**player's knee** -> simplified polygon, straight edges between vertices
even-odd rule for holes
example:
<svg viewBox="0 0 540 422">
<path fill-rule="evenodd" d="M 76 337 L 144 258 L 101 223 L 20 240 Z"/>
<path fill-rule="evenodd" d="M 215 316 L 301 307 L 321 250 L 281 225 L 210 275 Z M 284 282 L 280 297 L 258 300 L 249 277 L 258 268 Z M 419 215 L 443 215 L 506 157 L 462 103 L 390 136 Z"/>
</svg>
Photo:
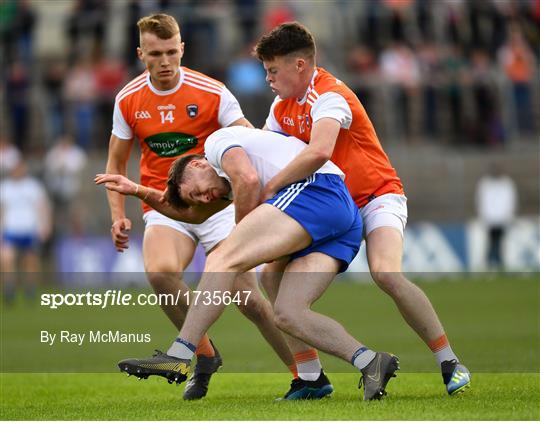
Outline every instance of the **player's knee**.
<svg viewBox="0 0 540 422">
<path fill-rule="evenodd" d="M 159 270 L 155 267 L 156 271 L 151 271 L 147 270 L 147 278 L 152 287 L 156 293 L 169 293 L 173 291 L 175 292 L 181 288 L 181 279 L 182 273 L 176 272 L 171 269 L 167 270 L 163 268 Z"/>
<path fill-rule="evenodd" d="M 219 248 L 210 253 L 207 257 L 205 269 L 205 272 L 232 272 L 241 273 L 246 271 L 250 269 L 245 267 L 237 258 L 233 253 L 228 251 L 224 249 Z"/>
<path fill-rule="evenodd" d="M 290 307 L 279 305 L 281 304 L 276 304 L 274 311 L 274 322 L 277 327 L 281 330 L 289 334 L 294 336 L 298 330 L 301 322 L 301 318 L 299 317 L 298 312 Z"/>
<path fill-rule="evenodd" d="M 393 297 L 399 296 L 402 289 L 406 281 L 403 276 L 401 272 L 397 271 L 390 271 L 382 266 L 371 270 L 371 274 L 373 279 L 378 286 L 385 292 Z"/>
<path fill-rule="evenodd" d="M 267 317 L 266 312 L 265 304 L 262 298 L 255 298 L 253 299 L 249 298 L 246 300 L 242 300 L 237 306 L 241 313 L 253 322 L 261 322 Z"/>
</svg>

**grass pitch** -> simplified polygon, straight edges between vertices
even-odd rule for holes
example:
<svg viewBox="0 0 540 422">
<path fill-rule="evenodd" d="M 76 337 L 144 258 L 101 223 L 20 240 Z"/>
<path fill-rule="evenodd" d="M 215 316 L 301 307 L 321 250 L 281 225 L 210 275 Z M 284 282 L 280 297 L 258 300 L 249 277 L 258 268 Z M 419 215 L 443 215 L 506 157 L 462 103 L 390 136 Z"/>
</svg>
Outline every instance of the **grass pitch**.
<svg viewBox="0 0 540 422">
<path fill-rule="evenodd" d="M 447 397 L 439 374 L 401 374 L 389 384 L 389 395 L 379 402 L 362 402 L 357 388 L 358 376 L 354 374 L 329 374 L 335 388 L 333 397 L 319 401 L 297 402 L 273 401 L 286 390 L 289 377 L 285 374 L 217 374 L 212 381 L 208 396 L 201 401 L 187 402 L 182 400 L 183 385 L 177 387 L 169 384 L 163 379 L 151 378 L 140 382 L 120 374 L 3 374 L 2 379 L 2 410 L 0 416 L 2 420 L 24 419 L 29 420 L 241 420 L 413 420 L 534 420 L 540 419 L 540 378 L 538 374 L 473 374 L 473 388 L 455 397 Z"/>
<path fill-rule="evenodd" d="M 388 386 L 388 396 L 380 402 L 363 403 L 357 387 L 359 376 L 348 364 L 321 353 L 321 360 L 335 388 L 333 398 L 300 403 L 274 402 L 288 390 L 290 376 L 254 327 L 233 308 L 228 309 L 210 332 L 224 359 L 224 367 L 213 379 L 208 397 L 198 402 L 184 402 L 181 397 L 184 388 L 170 385 L 161 377 L 140 381 L 116 372 L 116 362 L 122 358 L 149 356 L 153 348 L 166 349 L 177 333 L 158 307 L 120 307 L 103 310 L 85 307 L 51 310 L 35 305 L 21 303 L 1 311 L 0 396 L 2 420 L 126 420 L 277 420 L 337 420 L 368 419 L 529 420 L 540 419 L 540 284 L 539 275 L 494 277 L 481 275 L 420 285 L 430 298 L 445 327 L 456 353 L 472 372 L 472 388 L 458 397 L 448 397 L 430 351 L 403 322 L 390 298 L 371 285 L 336 282 L 316 305 L 315 309 L 336 318 L 355 336 L 372 348 L 393 352 L 401 358 L 401 370 Z M 48 346 L 39 342 L 40 330 L 81 330 L 114 329 L 153 333 L 150 344 L 71 344 Z"/>
</svg>

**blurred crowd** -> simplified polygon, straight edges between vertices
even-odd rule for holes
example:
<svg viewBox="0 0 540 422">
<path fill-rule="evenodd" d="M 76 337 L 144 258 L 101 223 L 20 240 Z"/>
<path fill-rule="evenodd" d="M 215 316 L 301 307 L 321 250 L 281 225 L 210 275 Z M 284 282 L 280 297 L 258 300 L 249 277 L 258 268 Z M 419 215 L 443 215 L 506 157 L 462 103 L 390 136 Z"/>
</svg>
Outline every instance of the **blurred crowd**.
<svg viewBox="0 0 540 422">
<path fill-rule="evenodd" d="M 325 2 L 287 1 L 265 2 L 254 0 L 199 1 L 148 0 L 124 2 L 123 46 L 116 53 L 107 48 L 108 32 L 115 21 L 111 2 L 104 0 L 75 0 L 62 23 L 67 47 L 63 55 L 51 57 L 38 56 L 35 51 L 35 31 L 40 15 L 29 0 L 4 0 L 0 6 L 0 35 L 4 64 L 1 75 L 4 116 L 8 121 L 2 131 L 23 151 L 32 143 L 32 149 L 41 153 L 60 137 L 69 133 L 82 149 L 106 149 L 114 97 L 123 84 L 142 70 L 135 53 L 138 42 L 136 20 L 159 9 L 179 18 L 186 47 L 183 63 L 226 82 L 256 125 L 262 125 L 271 99 L 260 64 L 250 56 L 251 46 L 261 34 L 284 21 L 299 20 L 309 26 L 317 37 L 319 63 L 339 75 L 356 91 L 383 138 L 389 142 L 439 141 L 458 145 L 501 146 L 510 138 L 538 135 L 539 95 L 538 66 L 540 47 L 540 0 L 337 0 Z M 39 110 L 32 100 L 36 91 L 44 100 Z"/>
<path fill-rule="evenodd" d="M 238 98 L 248 118 L 257 126 L 263 126 L 272 98 L 261 64 L 250 55 L 252 47 L 259 36 L 282 22 L 297 20 L 308 26 L 316 37 L 318 45 L 318 63 L 340 77 L 357 93 L 385 144 L 418 144 L 489 149 L 504 148 L 509 141 L 536 142 L 539 134 L 540 98 L 540 0 L 335 0 L 322 2 L 238 0 L 130 0 L 121 3 L 121 18 L 118 4 L 105 0 L 75 0 L 64 3 L 68 9 L 61 21 L 66 47 L 62 54 L 39 54 L 36 37 L 38 25 L 48 25 L 42 12 L 43 4 L 25 0 L 3 0 L 0 4 L 0 54 L 3 64 L 0 70 L 0 119 L 0 170 L 3 182 L 26 180 L 29 176 L 24 162 L 29 158 L 39 158 L 38 179 L 33 179 L 27 206 L 43 207 L 46 199 L 54 211 L 55 221 L 34 225 L 35 236 L 43 243 L 67 231 L 75 233 L 80 230 L 82 214 L 75 209 L 80 189 L 80 178 L 89 154 L 106 152 L 111 127 L 114 98 L 123 85 L 143 70 L 136 56 L 138 42 L 137 19 L 152 12 L 161 11 L 177 16 L 186 46 L 183 64 L 222 80 Z M 109 43 L 113 35 L 121 40 L 117 49 L 111 49 Z"/>
</svg>

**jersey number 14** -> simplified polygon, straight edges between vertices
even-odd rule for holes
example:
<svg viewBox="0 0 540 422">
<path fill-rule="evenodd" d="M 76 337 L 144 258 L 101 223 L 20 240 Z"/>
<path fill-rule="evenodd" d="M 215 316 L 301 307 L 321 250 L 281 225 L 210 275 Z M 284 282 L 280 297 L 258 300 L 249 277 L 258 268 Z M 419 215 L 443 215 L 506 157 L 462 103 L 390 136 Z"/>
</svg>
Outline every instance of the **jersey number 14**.
<svg viewBox="0 0 540 422">
<path fill-rule="evenodd" d="M 163 111 L 160 111 L 161 121 L 162 125 L 163 124 L 167 121 L 172 124 L 174 120 L 173 111 L 171 110 L 167 112 Z"/>
</svg>

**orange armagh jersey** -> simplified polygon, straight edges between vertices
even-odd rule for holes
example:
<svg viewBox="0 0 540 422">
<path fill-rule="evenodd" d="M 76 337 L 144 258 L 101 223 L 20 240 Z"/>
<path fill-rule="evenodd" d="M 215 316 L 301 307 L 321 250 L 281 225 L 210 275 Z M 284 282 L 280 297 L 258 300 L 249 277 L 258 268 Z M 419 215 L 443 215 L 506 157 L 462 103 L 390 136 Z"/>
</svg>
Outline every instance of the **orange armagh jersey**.
<svg viewBox="0 0 540 422">
<path fill-rule="evenodd" d="M 141 150 L 140 169 L 142 184 L 161 190 L 165 188 L 169 168 L 174 160 L 185 154 L 204 154 L 204 142 L 209 135 L 219 128 L 228 126 L 235 121 L 243 117 L 239 104 L 232 94 L 222 83 L 187 68 L 181 66 L 179 82 L 176 87 L 167 91 L 159 91 L 151 84 L 149 72 L 145 72 L 134 79 L 123 88 L 116 97 L 112 133 L 120 139 L 138 138 Z M 143 203 L 143 212 L 150 211 L 150 207 Z"/>
<path fill-rule="evenodd" d="M 283 100 L 276 98 L 267 121 L 267 127 L 272 130 L 279 130 L 296 137 L 307 143 L 310 142 L 312 122 L 324 117 L 334 117 L 337 108 L 337 115 L 345 114 L 349 117 L 342 124 L 331 160 L 340 167 L 346 176 L 345 182 L 356 204 L 361 208 L 373 198 L 388 193 L 404 194 L 403 186 L 396 172 L 382 148 L 367 113 L 354 93 L 345 85 L 324 69 L 318 67 L 305 96 L 301 102 L 294 98 Z M 346 110 L 342 114 L 340 110 Z"/>
</svg>

